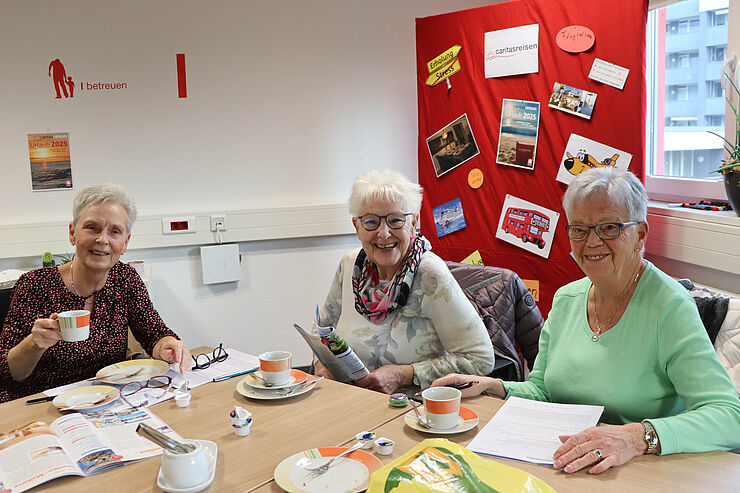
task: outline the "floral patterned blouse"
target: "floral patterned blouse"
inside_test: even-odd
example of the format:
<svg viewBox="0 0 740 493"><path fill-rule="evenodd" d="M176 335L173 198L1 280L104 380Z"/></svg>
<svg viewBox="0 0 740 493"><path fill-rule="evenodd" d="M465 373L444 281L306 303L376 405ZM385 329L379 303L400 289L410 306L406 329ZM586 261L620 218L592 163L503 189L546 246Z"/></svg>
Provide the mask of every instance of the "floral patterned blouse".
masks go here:
<svg viewBox="0 0 740 493"><path fill-rule="evenodd" d="M164 323L152 304L145 286L136 271L126 264L118 262L110 269L106 283L96 296L90 323L90 335L87 340L76 342L60 341L46 350L31 374L22 382L15 382L10 373L7 360L8 352L30 334L34 321L67 310L83 309L86 300L68 290L60 276L57 267L49 267L29 272L20 277L15 286L12 301L0 335L0 403L91 377L100 369L108 365L124 360L126 356L129 329L150 355L155 344L164 336L177 336Z"/></svg>
<svg viewBox="0 0 740 493"><path fill-rule="evenodd" d="M442 260L432 252L425 252L415 274L407 304L392 313L381 323L373 323L355 311L352 284L352 270L360 248L343 255L324 305L320 312L320 325L334 327L371 371L388 364L412 364L420 387L426 388L436 379L452 372L485 375L493 371L494 355L492 344L483 322Z"/></svg>

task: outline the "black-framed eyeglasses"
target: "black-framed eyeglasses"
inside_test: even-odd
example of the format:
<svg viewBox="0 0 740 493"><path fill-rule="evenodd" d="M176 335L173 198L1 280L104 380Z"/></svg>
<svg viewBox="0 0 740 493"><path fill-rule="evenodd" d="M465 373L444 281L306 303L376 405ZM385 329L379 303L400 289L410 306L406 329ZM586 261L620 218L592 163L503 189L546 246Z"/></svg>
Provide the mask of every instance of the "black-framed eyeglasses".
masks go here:
<svg viewBox="0 0 740 493"><path fill-rule="evenodd" d="M229 356L227 352L223 348L223 342L219 346L214 349L210 356L206 353L200 354L192 357L194 364L191 370L205 369L209 367L212 363L225 361Z"/></svg>
<svg viewBox="0 0 740 493"><path fill-rule="evenodd" d="M642 221L631 221L629 222L606 222L591 226L574 224L565 226L569 238L574 241L583 241L588 237L591 229L595 230L597 236L603 240L612 240L619 237L623 228L629 226L638 224Z"/></svg>
<svg viewBox="0 0 740 493"><path fill-rule="evenodd" d="M144 389L150 389L153 391L151 395L147 395L153 399L158 399L164 396L169 389L172 379L168 375L153 376L144 383L140 382L132 382L125 385L120 389L120 395L124 402L131 407L137 407L126 398ZM138 406L140 406L149 404L147 400L146 400Z"/></svg>
<svg viewBox="0 0 740 493"><path fill-rule="evenodd" d="M386 222L389 229L399 229L403 227L406 221L406 216L413 215L413 213L405 213L395 212L384 216L380 216L373 214L367 214L358 217L361 224L366 231L374 231L378 229L383 218Z"/></svg>

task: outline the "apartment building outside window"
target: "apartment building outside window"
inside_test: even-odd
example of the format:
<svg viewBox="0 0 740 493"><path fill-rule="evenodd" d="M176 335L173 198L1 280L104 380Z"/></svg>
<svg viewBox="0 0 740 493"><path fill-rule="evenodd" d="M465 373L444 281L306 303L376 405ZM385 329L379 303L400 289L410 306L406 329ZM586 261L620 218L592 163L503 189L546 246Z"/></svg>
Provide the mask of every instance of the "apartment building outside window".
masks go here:
<svg viewBox="0 0 740 493"><path fill-rule="evenodd" d="M705 182L716 191L716 196L705 195L700 198L722 198L724 194L720 177L709 173L718 167L725 156L722 140L708 133L712 131L721 135L725 133L725 103L721 75L728 51L728 13L732 19L730 0L683 0L664 8L650 11L648 18L648 140L647 186L651 195L672 194L674 188L681 188L688 180Z"/></svg>

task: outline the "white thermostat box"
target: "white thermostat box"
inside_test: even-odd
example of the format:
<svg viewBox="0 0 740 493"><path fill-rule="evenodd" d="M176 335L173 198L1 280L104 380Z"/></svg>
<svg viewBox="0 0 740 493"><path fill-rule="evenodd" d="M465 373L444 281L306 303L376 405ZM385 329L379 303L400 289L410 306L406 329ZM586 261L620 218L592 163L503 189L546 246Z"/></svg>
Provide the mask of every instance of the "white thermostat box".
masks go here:
<svg viewBox="0 0 740 493"><path fill-rule="evenodd" d="M200 249L201 254L203 278L204 284L211 284L238 281L240 278L239 265L240 267L238 244L222 244L224 245L205 246Z"/></svg>

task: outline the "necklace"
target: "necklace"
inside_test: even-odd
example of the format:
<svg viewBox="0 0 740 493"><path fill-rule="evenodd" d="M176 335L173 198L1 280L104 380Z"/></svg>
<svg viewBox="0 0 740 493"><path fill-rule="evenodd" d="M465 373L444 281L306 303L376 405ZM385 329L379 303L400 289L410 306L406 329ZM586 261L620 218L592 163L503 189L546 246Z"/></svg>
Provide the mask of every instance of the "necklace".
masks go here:
<svg viewBox="0 0 740 493"><path fill-rule="evenodd" d="M638 269L637 273L634 278L633 281L629 282L623 291L616 308L612 314L607 319L605 326L608 329L613 318L619 311L626 299L631 287L636 284L642 272L643 268L642 263ZM594 291L594 310L596 327L596 331L592 336L592 342L598 342L601 334L604 331L600 323L596 305L595 290Z"/></svg>
<svg viewBox="0 0 740 493"><path fill-rule="evenodd" d="M79 297L83 298L86 301L94 295L95 295L96 291L94 291L86 297L81 295L76 288L74 281L73 264L74 263L70 263L71 286L72 291Z"/></svg>

